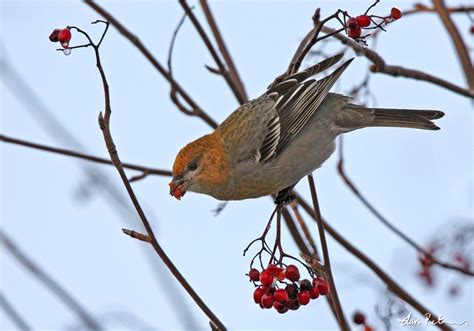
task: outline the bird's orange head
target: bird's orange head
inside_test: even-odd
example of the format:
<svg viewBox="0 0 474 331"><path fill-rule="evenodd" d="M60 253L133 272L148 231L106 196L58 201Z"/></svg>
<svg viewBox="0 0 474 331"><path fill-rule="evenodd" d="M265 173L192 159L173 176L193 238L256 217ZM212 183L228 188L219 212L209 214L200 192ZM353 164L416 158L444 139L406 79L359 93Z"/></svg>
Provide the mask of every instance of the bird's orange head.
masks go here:
<svg viewBox="0 0 474 331"><path fill-rule="evenodd" d="M230 174L228 157L223 147L222 141L216 132L202 137L190 143L180 150L175 160L173 167L173 180L169 183L170 189L170 194L179 200L188 191L213 195L213 192L227 182Z"/></svg>

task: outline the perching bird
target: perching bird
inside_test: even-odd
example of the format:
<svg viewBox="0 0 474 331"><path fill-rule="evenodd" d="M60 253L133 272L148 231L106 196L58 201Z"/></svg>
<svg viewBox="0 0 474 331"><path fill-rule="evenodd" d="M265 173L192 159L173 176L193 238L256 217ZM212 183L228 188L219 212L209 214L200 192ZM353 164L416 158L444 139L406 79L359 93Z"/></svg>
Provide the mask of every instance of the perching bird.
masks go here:
<svg viewBox="0 0 474 331"><path fill-rule="evenodd" d="M173 178L170 184L170 194L179 199L188 191L206 194L220 200L239 200L259 197L280 192L277 203L281 203L297 182L320 166L335 151L335 139L340 134L367 127L397 127L436 130L440 129L431 120L440 118L445 114L440 111L428 110L369 108L353 104L350 97L328 92L353 59L346 62L329 75L319 80L308 78L331 67L341 59L344 54L338 54L300 72L287 77L283 81L271 84L263 95L239 107L210 134L204 136L186 145L177 155L173 168Z"/></svg>

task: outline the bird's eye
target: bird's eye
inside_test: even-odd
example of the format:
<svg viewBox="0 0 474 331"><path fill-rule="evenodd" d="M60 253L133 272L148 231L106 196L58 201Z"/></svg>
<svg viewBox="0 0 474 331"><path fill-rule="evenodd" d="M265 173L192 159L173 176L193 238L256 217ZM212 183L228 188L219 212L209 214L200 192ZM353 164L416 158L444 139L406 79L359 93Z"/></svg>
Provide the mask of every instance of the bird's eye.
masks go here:
<svg viewBox="0 0 474 331"><path fill-rule="evenodd" d="M188 167L190 171L195 171L197 168L197 164L195 162L191 162L193 163L190 163Z"/></svg>

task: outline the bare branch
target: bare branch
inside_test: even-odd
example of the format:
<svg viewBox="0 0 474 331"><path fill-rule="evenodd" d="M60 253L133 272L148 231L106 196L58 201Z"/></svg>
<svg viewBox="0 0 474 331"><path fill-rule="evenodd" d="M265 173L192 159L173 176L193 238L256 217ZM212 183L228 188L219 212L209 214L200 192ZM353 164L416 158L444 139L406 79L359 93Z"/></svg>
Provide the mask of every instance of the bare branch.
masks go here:
<svg viewBox="0 0 474 331"><path fill-rule="evenodd" d="M179 94L192 110L186 112L188 115L197 116L214 128L217 127L217 123L208 116L187 93L169 73L144 45L139 39L138 37L133 34L121 23L101 6L91 0L84 0L84 2L113 25L116 29L138 49L161 75L167 80L173 89Z"/></svg>
<svg viewBox="0 0 474 331"><path fill-rule="evenodd" d="M138 175L133 176L128 180L131 182L133 182L141 180L147 177L150 173L149 171L144 171L143 173Z"/></svg>
<svg viewBox="0 0 474 331"><path fill-rule="evenodd" d="M410 69L399 66L390 65L386 64L384 59L376 52L370 49L362 47L360 44L340 33L334 34L336 30L325 26L321 29L324 33L333 34L333 37L350 47L360 56L364 56L374 64L374 68L373 72L386 74L397 77L402 77L429 82L433 84L444 88L461 95L474 99L474 92L458 86L450 82L427 73L418 70Z"/></svg>
<svg viewBox="0 0 474 331"><path fill-rule="evenodd" d="M150 243L159 256L177 280L201 309L206 316L221 330L226 330L225 326L220 321L215 314L211 311L194 290L182 275L166 254L158 242L156 238L149 222L139 202L127 177L120 159L110 131L110 119L112 111L111 108L110 94L108 82L102 65L99 53L99 44L96 45L91 42L95 55L96 65L100 75L103 87L104 97L104 114L100 111L98 120L100 129L102 130L104 140L112 162L119 174L133 204L146 230L147 234L150 239Z"/></svg>
<svg viewBox="0 0 474 331"><path fill-rule="evenodd" d="M147 235L131 230L123 228L122 231L125 234L131 237L132 238L149 243L153 242L152 241L151 238Z"/></svg>
<svg viewBox="0 0 474 331"><path fill-rule="evenodd" d="M11 137L1 134L0 135L0 141L4 142L32 148L49 152L73 157L98 163L111 165L113 163L108 159L102 158L85 154L78 152L70 150L59 148L49 146ZM123 163L123 167L129 169L134 170L141 171L145 173L153 175L166 176L172 176L171 171L167 170L152 168L147 167L129 163Z"/></svg>
<svg viewBox="0 0 474 331"><path fill-rule="evenodd" d="M217 65L222 75L233 92L239 103L241 104L245 103L247 99L246 96L242 95L241 91L236 82L231 76L229 72L221 60L217 52L211 42L209 38L194 14L191 8L187 4L186 0L179 0L179 2L183 8L183 9L192 22L198 33L205 44L210 53Z"/></svg>
<svg viewBox="0 0 474 331"><path fill-rule="evenodd" d="M211 10L208 4L207 0L200 0L200 4L203 11L206 17L208 23L213 33L215 39L218 45L220 51L226 63L231 80L234 82L239 91L239 95L240 95L243 102L247 102L248 98L244 85L240 77L236 67L228 50L215 20Z"/></svg>
<svg viewBox="0 0 474 331"><path fill-rule="evenodd" d="M330 295L335 306L337 316L342 329L345 330L349 330L349 328L340 303L335 283L332 272L327 244L324 230L324 226L321 215L318 201L317 194L314 182L312 175L307 175L312 198L313 206L315 212L321 244L324 261L324 265L326 272L327 277L330 285Z"/></svg>
<svg viewBox="0 0 474 331"><path fill-rule="evenodd" d="M292 236L300 251L300 255L309 256L313 259L320 261L320 258L316 247L312 248L315 250L311 253L299 232L297 227L293 218L286 207L282 209L282 215L289 230L291 235ZM331 310L338 324L340 324L337 317L336 310L332 297L333 296L326 296L326 299ZM296 217L301 216L298 212L298 216L295 212ZM292 207L295 205L293 203Z"/></svg>
<svg viewBox="0 0 474 331"><path fill-rule="evenodd" d="M436 13L437 11L436 9L420 3L416 4L412 7L414 8L403 11L403 16L405 17L409 15L420 13ZM459 6L455 7L451 7L447 8L449 13L465 13L474 12L474 7L472 6Z"/></svg>
<svg viewBox="0 0 474 331"><path fill-rule="evenodd" d="M10 317L11 321L17 326L19 330L26 331L32 330L32 329L22 316L20 314L12 305L7 299L4 294L0 293L0 307L2 307L6 315Z"/></svg>
<svg viewBox="0 0 474 331"><path fill-rule="evenodd" d="M339 161L337 167L339 174L345 183L353 193L378 220L399 237L408 244L429 259L432 263L447 269L455 270L469 276L474 276L474 272L462 267L452 264L442 262L434 258L431 253L424 249L406 235L382 215L359 190L345 172L344 166L343 147L343 141L341 138L339 146Z"/></svg>
<svg viewBox="0 0 474 331"><path fill-rule="evenodd" d="M49 275L37 264L23 252L20 249L8 235L4 231L0 230L0 241L4 246L20 264L24 267L35 277L42 283L70 309L92 330L103 330L100 324L69 292Z"/></svg>
<svg viewBox="0 0 474 331"><path fill-rule="evenodd" d="M450 326L444 323L442 324L439 323L439 316L435 315L419 302L399 285L374 262L368 257L348 241L326 222L323 219L324 228L334 239L373 271L387 286L389 290L416 309L420 314L428 318L439 328L443 330L452 330ZM297 195L297 201L310 216L317 222L317 218L315 212L305 200L301 196Z"/></svg>
<svg viewBox="0 0 474 331"><path fill-rule="evenodd" d="M444 0L433 0L433 5L450 36L455 48L458 55L459 60L461 64L467 84L470 90L474 93L474 68L472 63L470 57L468 50L464 41L459 31L450 16L449 10L446 6Z"/></svg>
<svg viewBox="0 0 474 331"><path fill-rule="evenodd" d="M305 236L307 241L312 249L314 255L318 256L318 251L314 240L303 218L298 209L298 204L295 202L291 204L291 207L296 218Z"/></svg>

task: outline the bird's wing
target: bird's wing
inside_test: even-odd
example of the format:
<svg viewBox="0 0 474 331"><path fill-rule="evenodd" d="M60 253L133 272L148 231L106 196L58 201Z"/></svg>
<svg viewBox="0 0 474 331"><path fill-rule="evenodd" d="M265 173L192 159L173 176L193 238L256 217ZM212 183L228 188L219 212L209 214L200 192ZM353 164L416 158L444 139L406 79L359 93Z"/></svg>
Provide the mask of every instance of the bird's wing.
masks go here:
<svg viewBox="0 0 474 331"><path fill-rule="evenodd" d="M300 72L290 76L278 83L270 85L263 97L267 96L274 100L274 111L268 113L273 115L267 122L266 134L258 152L259 162L268 162L272 160L284 150L293 137L297 135L316 111L327 95L329 91L341 74L349 65L353 59L351 59L346 62L329 75L319 80L308 78L331 67L341 59L344 54L338 54Z"/></svg>
<svg viewBox="0 0 474 331"><path fill-rule="evenodd" d="M352 60L348 61L329 75L319 80L308 78L331 67L342 58L343 54L339 54L300 72L292 75L280 82L272 84L263 95L241 106L236 110L223 122L219 126L216 131L223 139L224 146L231 158L231 163L251 162L249 163L269 162L284 149L291 140L304 126L322 102L335 82Z"/></svg>
<svg viewBox="0 0 474 331"><path fill-rule="evenodd" d="M231 158L231 163L251 162L257 164L260 160L260 154L259 150L271 126L269 127L269 122L274 116L276 112L275 105L276 95L264 95L239 107L223 122L219 126L216 131L222 139L224 146Z"/></svg>

